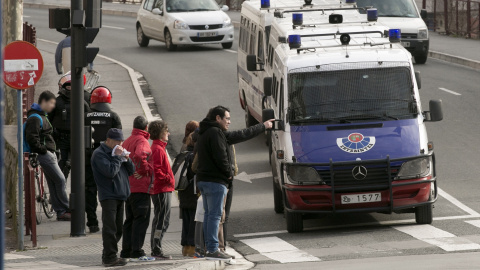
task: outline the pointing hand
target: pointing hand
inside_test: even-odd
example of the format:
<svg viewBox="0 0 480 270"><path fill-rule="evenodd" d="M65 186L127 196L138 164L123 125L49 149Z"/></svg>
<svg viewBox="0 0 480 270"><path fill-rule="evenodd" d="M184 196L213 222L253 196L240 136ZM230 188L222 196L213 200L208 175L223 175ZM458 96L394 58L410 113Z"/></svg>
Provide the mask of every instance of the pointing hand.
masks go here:
<svg viewBox="0 0 480 270"><path fill-rule="evenodd" d="M265 122L264 121L264 125L266 129L272 129L273 125L273 123L275 120L276 119L271 119L269 120Z"/></svg>

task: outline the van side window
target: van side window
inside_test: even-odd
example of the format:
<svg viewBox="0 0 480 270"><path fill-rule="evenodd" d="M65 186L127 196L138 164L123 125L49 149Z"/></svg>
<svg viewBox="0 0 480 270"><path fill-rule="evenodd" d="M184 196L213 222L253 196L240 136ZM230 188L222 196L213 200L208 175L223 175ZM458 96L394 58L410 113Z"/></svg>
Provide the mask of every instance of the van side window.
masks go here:
<svg viewBox="0 0 480 270"><path fill-rule="evenodd" d="M245 19L242 15L241 20L239 35L239 48L243 50L244 50L243 47L244 30L244 25Z"/></svg>
<svg viewBox="0 0 480 270"><path fill-rule="evenodd" d="M269 44L269 40L270 36L271 26L266 26L265 29L265 42L266 40L265 44L267 45L265 45L268 49Z"/></svg>
<svg viewBox="0 0 480 270"><path fill-rule="evenodd" d="M248 45L249 39L250 33L249 35L250 29L250 22L247 18L246 21L246 27L244 33L245 33L244 42L243 40L244 44L245 52L249 53L248 52Z"/></svg>
<svg viewBox="0 0 480 270"><path fill-rule="evenodd" d="M278 104L279 112L279 119L284 119L284 85L284 81L282 77L280 85L279 100L279 106Z"/></svg>
<svg viewBox="0 0 480 270"><path fill-rule="evenodd" d="M256 25L252 23L251 28L251 34L250 45L249 54L255 54L256 32Z"/></svg>
<svg viewBox="0 0 480 270"><path fill-rule="evenodd" d="M274 84L275 90L274 88L275 98L275 104L279 105L278 104L278 99L279 91L278 93L279 89L279 84L280 84L278 80L277 81L275 85Z"/></svg>
<svg viewBox="0 0 480 270"><path fill-rule="evenodd" d="M273 76L272 85L272 96L274 100L276 100L276 96L275 87L277 80L275 73Z"/></svg>
<svg viewBox="0 0 480 270"><path fill-rule="evenodd" d="M269 51L269 59L270 67L273 68L273 57L274 53L273 46L270 46Z"/></svg>
<svg viewBox="0 0 480 270"><path fill-rule="evenodd" d="M257 58L258 62L264 62L264 54L263 37L263 31L259 30L258 33L258 37L257 54Z"/></svg>
<svg viewBox="0 0 480 270"><path fill-rule="evenodd" d="M153 9L154 1L155 0L146 0L144 4L144 9L150 11Z"/></svg>

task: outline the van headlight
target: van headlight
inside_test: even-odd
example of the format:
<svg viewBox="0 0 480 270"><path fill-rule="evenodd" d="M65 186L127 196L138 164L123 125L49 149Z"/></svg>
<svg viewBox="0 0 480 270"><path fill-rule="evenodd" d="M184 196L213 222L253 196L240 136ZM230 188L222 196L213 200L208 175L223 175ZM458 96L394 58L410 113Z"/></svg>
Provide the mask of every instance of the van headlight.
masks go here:
<svg viewBox="0 0 480 270"><path fill-rule="evenodd" d="M286 170L289 180L293 181L294 182L314 182L318 183L323 181L315 169L311 167L299 166L288 166Z"/></svg>
<svg viewBox="0 0 480 270"><path fill-rule="evenodd" d="M185 22L179 20L175 20L174 23L174 28L177 29L182 29L186 30L189 29L188 23L187 25Z"/></svg>
<svg viewBox="0 0 480 270"><path fill-rule="evenodd" d="M231 20L230 18L226 19L225 19L223 23L223 28L230 27L232 25Z"/></svg>
<svg viewBox="0 0 480 270"><path fill-rule="evenodd" d="M426 29L419 29L418 34L418 38L421 39L428 39L428 30Z"/></svg>
<svg viewBox="0 0 480 270"><path fill-rule="evenodd" d="M430 175L432 170L432 161L430 157L426 157L405 162L401 167L399 172L397 175L396 179L404 179L421 178Z"/></svg>

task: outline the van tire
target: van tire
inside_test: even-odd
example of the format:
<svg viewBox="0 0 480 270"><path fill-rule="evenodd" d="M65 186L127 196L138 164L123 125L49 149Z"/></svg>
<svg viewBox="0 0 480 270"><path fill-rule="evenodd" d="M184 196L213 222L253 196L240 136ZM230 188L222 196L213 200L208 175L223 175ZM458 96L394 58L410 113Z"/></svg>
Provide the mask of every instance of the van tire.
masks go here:
<svg viewBox="0 0 480 270"><path fill-rule="evenodd" d="M287 231L290 233L298 233L303 231L303 217L301 213L297 213L285 211L285 215L287 226Z"/></svg>
<svg viewBox="0 0 480 270"><path fill-rule="evenodd" d="M165 31L165 44L168 51L175 51L177 49L177 45L173 44L173 42L171 34L167 28Z"/></svg>
<svg viewBox="0 0 480 270"><path fill-rule="evenodd" d="M279 214L284 213L284 208L282 191L275 181L271 181L273 182L273 186L274 204L274 209L275 213Z"/></svg>
<svg viewBox="0 0 480 270"><path fill-rule="evenodd" d="M428 50L427 52L420 54L414 56L415 62L417 64L425 64L428 58Z"/></svg>
<svg viewBox="0 0 480 270"><path fill-rule="evenodd" d="M416 223L419 224L431 224L433 221L433 209L432 211L433 205L431 204L427 204L429 205L420 206L415 208L415 215Z"/></svg>
<svg viewBox="0 0 480 270"><path fill-rule="evenodd" d="M248 105L246 104L245 105L245 120L246 126L247 128L253 126L259 122L250 114ZM244 101L246 102L246 100Z"/></svg>
<svg viewBox="0 0 480 270"><path fill-rule="evenodd" d="M140 24L138 24L137 27L137 41L140 47L147 47L149 43L150 39L146 36L145 35L142 28Z"/></svg>
<svg viewBox="0 0 480 270"><path fill-rule="evenodd" d="M229 42L227 43L222 43L222 48L225 49L231 49L233 45L233 42Z"/></svg>

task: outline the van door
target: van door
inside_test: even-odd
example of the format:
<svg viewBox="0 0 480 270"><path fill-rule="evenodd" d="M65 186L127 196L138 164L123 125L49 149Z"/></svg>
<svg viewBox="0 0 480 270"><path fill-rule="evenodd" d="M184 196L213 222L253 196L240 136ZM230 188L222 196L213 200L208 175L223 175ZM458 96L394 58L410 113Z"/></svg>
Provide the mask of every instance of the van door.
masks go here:
<svg viewBox="0 0 480 270"><path fill-rule="evenodd" d="M155 37L154 31L153 30L154 22L152 21L153 17L152 11L155 1L156 0L145 0L144 4L142 8L141 12L139 12L141 25L144 32L148 37Z"/></svg>

